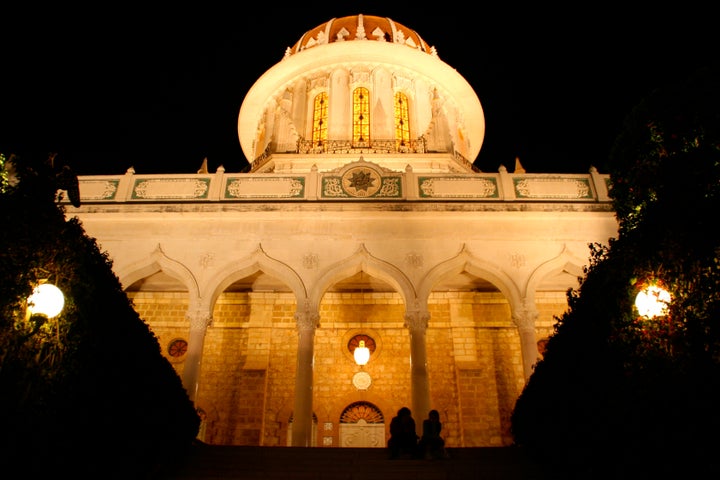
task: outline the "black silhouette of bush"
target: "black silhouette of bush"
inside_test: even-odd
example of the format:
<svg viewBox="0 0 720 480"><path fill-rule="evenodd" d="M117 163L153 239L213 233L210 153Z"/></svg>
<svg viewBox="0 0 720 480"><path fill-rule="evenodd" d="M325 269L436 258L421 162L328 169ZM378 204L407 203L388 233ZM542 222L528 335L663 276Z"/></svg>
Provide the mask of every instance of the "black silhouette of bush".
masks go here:
<svg viewBox="0 0 720 480"><path fill-rule="evenodd" d="M0 467L3 471L23 472L28 479L47 474L100 478L151 478L152 473L181 458L192 443L198 431L200 420L177 374L161 353L157 339L133 308L112 268L112 261L85 232L78 218L66 218L64 207L57 202L59 176L57 166L47 159L18 157L12 163L19 181L12 182L5 171L0 198L0 323ZM35 285L45 280L54 283L65 293L65 308L58 317L50 319L40 315L26 317L26 301Z"/></svg>
<svg viewBox="0 0 720 480"><path fill-rule="evenodd" d="M512 417L512 429L516 444L527 447L556 476L572 478L646 478L691 471L718 475L720 467L715 455L720 447L720 436L714 434L720 426L720 267L720 241L715 224L720 206L720 68L713 66L698 71L684 83L654 92L627 117L625 130L619 136L609 158L612 195L620 233L606 245L591 245L590 262L578 290L568 292L569 309L561 316L540 360L517 402ZM672 294L666 314L652 319L642 317L634 307L635 295L647 282L659 282Z"/></svg>

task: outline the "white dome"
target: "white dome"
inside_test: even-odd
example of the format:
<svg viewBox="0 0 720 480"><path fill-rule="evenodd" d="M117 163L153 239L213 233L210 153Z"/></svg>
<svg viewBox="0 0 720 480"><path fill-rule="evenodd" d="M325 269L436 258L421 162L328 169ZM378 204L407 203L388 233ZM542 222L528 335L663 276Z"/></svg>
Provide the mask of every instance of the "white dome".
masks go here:
<svg viewBox="0 0 720 480"><path fill-rule="evenodd" d="M249 90L241 106L238 121L239 140L244 154L255 172L269 171L299 172L314 168L326 170L339 168L362 154L368 160L395 171L403 170L409 165L417 172L469 172L484 140L485 122L483 110L475 91L456 70L439 59L434 48L429 46L415 31L384 17L357 15L330 20L306 32L286 53L285 57L261 76ZM370 96L373 145L361 149L352 144L352 91L359 87L366 88ZM394 151L391 147L395 133L394 94L402 92L411 108L408 118L411 129L412 147ZM313 100L322 92L328 95L329 113L327 119L330 149L310 149L313 127Z"/></svg>

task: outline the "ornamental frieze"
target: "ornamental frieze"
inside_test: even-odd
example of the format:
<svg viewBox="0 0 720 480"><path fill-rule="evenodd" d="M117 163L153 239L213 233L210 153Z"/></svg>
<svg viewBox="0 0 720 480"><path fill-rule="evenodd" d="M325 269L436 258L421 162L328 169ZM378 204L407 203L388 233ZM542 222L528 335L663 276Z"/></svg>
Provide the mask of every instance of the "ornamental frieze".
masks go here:
<svg viewBox="0 0 720 480"><path fill-rule="evenodd" d="M322 198L402 198L401 175L397 174L385 175L373 168L366 166L357 166L345 170L340 176L327 175L322 177Z"/></svg>
<svg viewBox="0 0 720 480"><path fill-rule="evenodd" d="M548 199L589 199L593 198L591 189L589 183L589 179L585 178L551 177L531 178L525 177L513 178L517 198Z"/></svg>
<svg viewBox="0 0 720 480"><path fill-rule="evenodd" d="M84 180L80 182L81 194L81 200L86 201L109 200L114 200L118 189L119 180Z"/></svg>
<svg viewBox="0 0 720 480"><path fill-rule="evenodd" d="M420 198L476 198L491 199L500 197L495 177L463 177L459 176L447 177L434 176L432 177L419 177L418 182Z"/></svg>
<svg viewBox="0 0 720 480"><path fill-rule="evenodd" d="M172 200L201 199L207 198L210 182L210 178L160 178L156 179L144 179L136 180L132 194L133 199L153 200L158 199Z"/></svg>
<svg viewBox="0 0 720 480"><path fill-rule="evenodd" d="M300 198L304 197L305 182L305 177L284 177L265 176L261 177L232 177L228 179L225 194L225 199L241 199L296 198Z"/></svg>
<svg viewBox="0 0 720 480"><path fill-rule="evenodd" d="M609 176L593 172L589 175L573 174L562 175L526 174L509 174L501 170L499 174L477 173L464 175L460 174L413 173L411 169L402 172L389 169L361 157L358 161L324 172L314 169L308 173L286 174L265 173L259 174L235 174L159 175L136 177L130 171L124 175L101 178L97 176L79 177L80 198L84 204L160 202L231 202L284 201L291 202L326 201L363 201L404 200L413 201L443 200L484 203L541 202L563 202L582 203L585 209L590 202L596 202L603 209L611 207L607 192L611 188ZM70 203L65 195L61 203Z"/></svg>

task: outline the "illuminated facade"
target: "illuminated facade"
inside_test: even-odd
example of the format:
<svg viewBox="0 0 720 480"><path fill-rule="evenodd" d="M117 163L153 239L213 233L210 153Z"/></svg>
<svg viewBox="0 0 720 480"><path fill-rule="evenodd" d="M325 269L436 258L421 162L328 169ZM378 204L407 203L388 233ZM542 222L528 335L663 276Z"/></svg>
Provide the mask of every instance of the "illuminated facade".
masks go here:
<svg viewBox="0 0 720 480"><path fill-rule="evenodd" d="M509 420L514 403L539 356L538 343L552 333L554 318L567 309L566 290L577 286L593 242L605 243L618 232L608 193L608 177L592 169L588 174L481 173L472 168L486 133L482 107L471 86L414 31L387 18L359 15L330 20L307 32L251 87L239 111L238 130L242 150L251 163L250 171L157 175L80 176L81 207L66 206L109 255L126 292L159 340L163 353L172 362L204 419L199 438L209 444L385 447L389 422L401 406L409 406L419 426L431 408L440 411L448 447L501 446L510 444ZM358 365L352 355L361 341L370 353L366 365Z"/></svg>

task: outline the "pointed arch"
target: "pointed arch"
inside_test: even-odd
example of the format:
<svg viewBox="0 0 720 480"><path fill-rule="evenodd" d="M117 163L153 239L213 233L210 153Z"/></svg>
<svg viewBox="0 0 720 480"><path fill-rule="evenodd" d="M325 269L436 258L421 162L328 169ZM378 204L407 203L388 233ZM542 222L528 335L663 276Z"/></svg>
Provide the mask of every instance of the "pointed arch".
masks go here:
<svg viewBox="0 0 720 480"><path fill-rule="evenodd" d="M330 286L344 279L352 276L360 272L364 272L368 274L381 279L391 285L402 296L404 303L414 302L415 296L415 289L411 282L403 272L391 264L375 257L369 253L364 244L360 244L358 250L351 256L333 265L323 273L316 283L309 296L310 302L314 307L319 306L321 298Z"/></svg>
<svg viewBox="0 0 720 480"><path fill-rule="evenodd" d="M560 254L537 267L530 275L527 286L525 290L525 296L528 298L533 298L538 288L544 280L553 275L565 272L569 274L574 275L578 278L584 276L584 268L587 264L588 260L584 261L575 255L564 245Z"/></svg>
<svg viewBox="0 0 720 480"><path fill-rule="evenodd" d="M421 283L418 292L418 300L421 304L427 302L434 286L444 279L465 272L486 279L495 285L508 300L513 307L521 304L521 298L519 290L514 281L497 266L476 257L470 253L464 244L462 249L456 256L437 265L430 270Z"/></svg>
<svg viewBox="0 0 720 480"><path fill-rule="evenodd" d="M169 258L162 249L159 243L155 250L145 258L124 267L118 270L118 275L124 290L139 280L150 276L161 271L180 281L188 290L191 305L199 298L199 289L197 281L191 271L184 265L180 262Z"/></svg>
<svg viewBox="0 0 720 480"><path fill-rule="evenodd" d="M207 299L210 306L214 305L218 298L226 288L236 281L261 271L282 281L289 287L294 294L299 305L306 300L307 295L305 286L297 272L286 264L269 256L263 249L261 244L258 244L257 249L246 258L236 261L220 270L215 276L218 281L203 288L202 298Z"/></svg>

